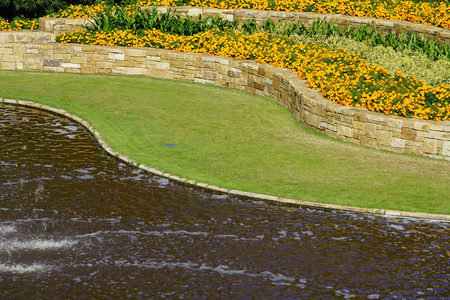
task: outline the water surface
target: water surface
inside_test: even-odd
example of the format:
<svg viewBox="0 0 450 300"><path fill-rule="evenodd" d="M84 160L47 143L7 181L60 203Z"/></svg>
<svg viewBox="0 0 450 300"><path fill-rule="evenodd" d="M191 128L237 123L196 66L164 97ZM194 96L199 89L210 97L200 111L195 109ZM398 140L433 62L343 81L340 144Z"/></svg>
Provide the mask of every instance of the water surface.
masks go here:
<svg viewBox="0 0 450 300"><path fill-rule="evenodd" d="M250 299L304 298L337 299L449 299L450 255L449 233L450 223L415 219L387 217L369 214L287 206L207 191L173 182L128 166L107 155L82 126L68 119L34 109L5 105L0 107L0 299L94 298L99 299L123 298L146 299L214 299L227 298Z"/></svg>

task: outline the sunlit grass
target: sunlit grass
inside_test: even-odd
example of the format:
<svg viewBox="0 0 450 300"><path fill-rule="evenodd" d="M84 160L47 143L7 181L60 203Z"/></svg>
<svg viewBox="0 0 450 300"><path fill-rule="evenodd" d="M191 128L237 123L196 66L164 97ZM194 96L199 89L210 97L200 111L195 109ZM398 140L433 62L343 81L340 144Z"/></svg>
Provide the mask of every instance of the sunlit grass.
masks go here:
<svg viewBox="0 0 450 300"><path fill-rule="evenodd" d="M94 126L113 149L144 164L179 176L228 188L305 200L345 205L450 214L450 162L397 154L371 149L332 139L311 131L300 125L288 111L271 100L230 89L178 81L163 80L146 77L66 74L40 72L0 71L0 97L34 101L62 108L86 120ZM164 144L177 144L169 148Z"/></svg>

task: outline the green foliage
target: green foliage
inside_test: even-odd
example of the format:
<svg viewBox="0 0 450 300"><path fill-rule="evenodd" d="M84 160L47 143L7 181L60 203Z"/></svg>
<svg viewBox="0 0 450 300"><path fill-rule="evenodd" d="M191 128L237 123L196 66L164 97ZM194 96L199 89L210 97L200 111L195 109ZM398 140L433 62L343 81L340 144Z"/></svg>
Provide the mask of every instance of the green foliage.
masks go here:
<svg viewBox="0 0 450 300"><path fill-rule="evenodd" d="M266 31L287 36L298 35L306 35L310 37L325 37L336 36L353 39L359 42L366 42L373 47L379 46L390 47L396 50L410 50L422 53L433 60L446 59L450 60L450 45L441 42L437 40L432 40L423 35L419 35L413 32L409 35L404 32L398 36L393 32L385 32L377 30L366 25L363 25L357 28L352 26L340 27L331 22L327 24L326 19L315 19L308 28L303 22L294 23L281 21L275 23L269 20L261 24L257 24L252 18L243 24L240 29L244 32L252 34L256 32Z"/></svg>
<svg viewBox="0 0 450 300"><path fill-rule="evenodd" d="M376 46L372 46L366 41L361 42L348 38L337 36L328 36L330 37L318 36L310 37L304 34L302 35L294 34L293 37L296 42L320 44L328 47L333 50L346 49L350 52L358 55L363 59L374 64L382 66L388 70L391 74L399 73L411 75L418 79L423 80L433 86L438 86L442 84L450 85L450 61L446 58L435 60L428 57L423 53L407 49L403 50L395 50L391 47L385 47L381 45Z"/></svg>
<svg viewBox="0 0 450 300"><path fill-rule="evenodd" d="M60 9L64 8L71 4L93 4L96 0L67 0L69 1L61 0L0 0L0 16L10 20L18 16L22 16L30 18L43 16L56 11Z"/></svg>
<svg viewBox="0 0 450 300"><path fill-rule="evenodd" d="M110 32L114 30L121 29L137 31L142 31L150 29L157 29L165 33L172 33L182 35L191 35L213 29L226 30L236 28L238 24L223 19L218 16L214 18L212 17L206 17L204 18L200 15L194 18L187 15L183 16L179 13L169 10L165 13L160 13L155 7L152 11L146 10L140 10L137 6L134 10L129 11L122 7L114 8L111 13L106 13L94 14L94 21L86 26L87 30Z"/></svg>

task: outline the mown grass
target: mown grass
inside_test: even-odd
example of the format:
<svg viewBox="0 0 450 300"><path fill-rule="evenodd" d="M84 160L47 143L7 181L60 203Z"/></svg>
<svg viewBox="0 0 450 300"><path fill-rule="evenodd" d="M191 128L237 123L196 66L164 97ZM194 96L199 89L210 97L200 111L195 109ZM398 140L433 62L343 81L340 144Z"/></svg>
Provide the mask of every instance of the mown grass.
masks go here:
<svg viewBox="0 0 450 300"><path fill-rule="evenodd" d="M450 162L404 155L371 149L332 139L307 129L299 124L288 111L271 100L230 89L185 82L155 79L150 77L64 74L42 72L0 71L0 97L28 100L62 108L86 120L94 126L113 149L142 163L176 175L228 188L312 201L364 207L450 214ZM164 144L177 144L169 148Z"/></svg>

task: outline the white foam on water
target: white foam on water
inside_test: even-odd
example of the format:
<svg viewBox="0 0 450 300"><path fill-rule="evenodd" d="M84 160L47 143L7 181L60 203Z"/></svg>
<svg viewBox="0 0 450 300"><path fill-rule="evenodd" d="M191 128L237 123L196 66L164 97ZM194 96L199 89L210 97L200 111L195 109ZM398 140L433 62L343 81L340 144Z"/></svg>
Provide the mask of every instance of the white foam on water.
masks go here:
<svg viewBox="0 0 450 300"><path fill-rule="evenodd" d="M170 182L168 179L164 178L160 178L155 181L159 184L159 187L163 187L167 186Z"/></svg>
<svg viewBox="0 0 450 300"><path fill-rule="evenodd" d="M63 248L71 247L77 243L77 241L67 240L53 241L55 240L44 240L40 239L32 240L27 240L23 241L15 239L3 239L0 244L0 251L7 252L17 251L22 250L47 250Z"/></svg>
<svg viewBox="0 0 450 300"><path fill-rule="evenodd" d="M15 163L9 163L4 161L0 161L0 165L3 166L12 166L17 167L17 164Z"/></svg>
<svg viewBox="0 0 450 300"><path fill-rule="evenodd" d="M207 236L210 234L207 232L192 232L184 230L180 230L174 231L171 230L167 230L162 232L165 234L183 235L195 235L193 236L200 235Z"/></svg>
<svg viewBox="0 0 450 300"><path fill-rule="evenodd" d="M229 238L238 239L238 236L230 234L218 234L214 236L217 238Z"/></svg>
<svg viewBox="0 0 450 300"><path fill-rule="evenodd" d="M16 273L21 273L21 274L25 273L29 273L47 271L53 269L54 267L48 265L40 264L25 265L21 264L15 264L11 265L3 264L0 263L0 273L11 273L9 272Z"/></svg>
<svg viewBox="0 0 450 300"><path fill-rule="evenodd" d="M347 237L340 237L336 238L332 237L333 240L339 240L337 241L342 240L346 240L349 238Z"/></svg>
<svg viewBox="0 0 450 300"><path fill-rule="evenodd" d="M213 199L222 199L220 200L228 199L229 197L229 195L225 194L214 194L210 197Z"/></svg>
<svg viewBox="0 0 450 300"><path fill-rule="evenodd" d="M199 265L198 263L190 262L171 262L150 260L142 263L138 263L134 262L132 263L120 260L114 262L115 265L123 267L135 267L156 269L167 268L173 269L174 268L178 268L187 269L195 271L213 271L218 273L223 276L231 276L238 275L256 278L263 278L270 281L276 285L282 284L295 286L296 285L301 284L303 288L306 287L306 279L302 278L296 278L270 272L271 271L265 271L258 273L252 273L245 269L238 270L236 269L232 269L225 265L219 265L215 267L204 264Z"/></svg>
<svg viewBox="0 0 450 300"><path fill-rule="evenodd" d="M67 134L69 132L61 129L57 129L55 130L54 131L54 132L63 134Z"/></svg>
<svg viewBox="0 0 450 300"><path fill-rule="evenodd" d="M86 174L86 175L77 176L77 178L84 180L87 180L94 179L94 176Z"/></svg>
<svg viewBox="0 0 450 300"><path fill-rule="evenodd" d="M390 227L396 230L399 230L404 231L405 229L405 227L401 225L391 224L389 224Z"/></svg>
<svg viewBox="0 0 450 300"><path fill-rule="evenodd" d="M75 126L65 126L64 128L70 131L76 131L79 129Z"/></svg>
<svg viewBox="0 0 450 300"><path fill-rule="evenodd" d="M8 234L17 232L17 230L15 226L9 225L0 225L0 235L6 235Z"/></svg>
<svg viewBox="0 0 450 300"><path fill-rule="evenodd" d="M280 236L278 237L280 238L285 238L287 236L287 232L283 230L279 231Z"/></svg>

